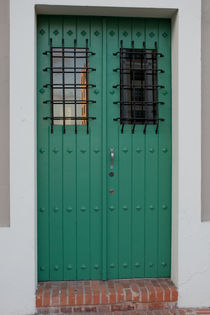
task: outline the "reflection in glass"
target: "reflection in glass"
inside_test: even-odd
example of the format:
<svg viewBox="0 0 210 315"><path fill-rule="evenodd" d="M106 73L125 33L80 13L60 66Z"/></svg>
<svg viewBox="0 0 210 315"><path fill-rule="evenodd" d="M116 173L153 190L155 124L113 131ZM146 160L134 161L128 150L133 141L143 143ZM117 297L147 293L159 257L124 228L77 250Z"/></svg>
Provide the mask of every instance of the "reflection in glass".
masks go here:
<svg viewBox="0 0 210 315"><path fill-rule="evenodd" d="M66 125L74 125L75 123L74 117L81 117L81 119L76 121L77 125L86 125L86 120L82 119L82 117L86 117L87 103L86 83L87 83L86 56L86 50L81 48L76 48L76 57L80 58L74 58L74 51L69 49L65 49L64 54L64 71L62 65L62 48L56 48L56 52L53 53L53 84L56 85L53 89L54 113L54 117L64 118L63 105L63 98L65 101L65 117L70 117L74 119L66 119L65 122ZM59 125L63 125L63 119L58 120L54 120L54 124ZM64 72L64 81L63 78L63 70ZM63 90L63 83L65 87Z"/></svg>

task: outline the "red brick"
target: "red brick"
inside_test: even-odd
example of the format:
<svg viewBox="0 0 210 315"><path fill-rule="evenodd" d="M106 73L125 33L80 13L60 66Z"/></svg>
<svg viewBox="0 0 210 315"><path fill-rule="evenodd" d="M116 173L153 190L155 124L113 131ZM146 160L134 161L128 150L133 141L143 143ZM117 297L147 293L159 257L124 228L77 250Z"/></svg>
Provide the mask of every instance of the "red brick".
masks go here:
<svg viewBox="0 0 210 315"><path fill-rule="evenodd" d="M132 296L132 300L136 302L139 302L140 300L140 294L137 286L136 283L131 283L131 288L133 292Z"/></svg>
<svg viewBox="0 0 210 315"><path fill-rule="evenodd" d="M109 291L109 303L111 304L115 304L116 302L116 293L114 289L115 288L110 288Z"/></svg>
<svg viewBox="0 0 210 315"><path fill-rule="evenodd" d="M155 302L155 291L152 285L152 284L147 281L145 284L146 288L148 289L149 297L149 301L147 302Z"/></svg>
<svg viewBox="0 0 210 315"><path fill-rule="evenodd" d="M61 285L61 290L60 301L60 305L62 306L66 306L67 304L67 282L63 282Z"/></svg>
<svg viewBox="0 0 210 315"><path fill-rule="evenodd" d="M75 296L73 295L69 295L68 300L68 305L73 306L75 306L76 302L75 304Z"/></svg>
<svg viewBox="0 0 210 315"><path fill-rule="evenodd" d="M118 311L125 311L134 310L134 305L130 304L126 304L124 303L122 304L116 304L111 306L111 309L113 312Z"/></svg>
<svg viewBox="0 0 210 315"><path fill-rule="evenodd" d="M44 293L43 300L43 305L44 307L48 307L51 306L50 303L50 289L46 289Z"/></svg>
<svg viewBox="0 0 210 315"><path fill-rule="evenodd" d="M97 312L109 312L110 310L110 305L101 305L97 306Z"/></svg>
<svg viewBox="0 0 210 315"><path fill-rule="evenodd" d="M168 287L168 286L163 279L160 279L159 282L162 288L163 288L164 294L164 301L170 301L170 291Z"/></svg>
<svg viewBox="0 0 210 315"><path fill-rule="evenodd" d="M143 287L141 289L141 302L144 303L149 301L148 296L147 290Z"/></svg>
<svg viewBox="0 0 210 315"><path fill-rule="evenodd" d="M93 292L93 304L95 305L100 304L100 293L98 292Z"/></svg>
<svg viewBox="0 0 210 315"><path fill-rule="evenodd" d="M122 286L118 283L116 283L115 286L117 293L117 301L118 303L124 301L124 296Z"/></svg>
<svg viewBox="0 0 210 315"><path fill-rule="evenodd" d="M36 307L42 307L43 303L43 291L42 286L37 289L36 298Z"/></svg>
<svg viewBox="0 0 210 315"><path fill-rule="evenodd" d="M178 292L176 288L174 287L171 288L172 294L172 298L171 296L172 300L171 298L172 301L177 301L178 297Z"/></svg>
<svg viewBox="0 0 210 315"><path fill-rule="evenodd" d="M125 290L124 288L125 293L125 297L126 301L132 301L132 294L130 288L126 288Z"/></svg>
<svg viewBox="0 0 210 315"><path fill-rule="evenodd" d="M60 302L59 304L59 287L54 287L52 291L52 301L50 306L59 306Z"/></svg>
<svg viewBox="0 0 210 315"><path fill-rule="evenodd" d="M83 305L83 293L77 292L76 297L76 305Z"/></svg>
<svg viewBox="0 0 210 315"><path fill-rule="evenodd" d="M107 288L105 284L106 283L102 283L100 286L101 296L101 304L107 304L109 303L108 299L108 295Z"/></svg>
<svg viewBox="0 0 210 315"><path fill-rule="evenodd" d="M70 307L61 307L61 312L64 313L68 313L66 314L71 313L72 313L72 308Z"/></svg>
<svg viewBox="0 0 210 315"><path fill-rule="evenodd" d="M91 295L91 293L86 293L84 296L84 303L85 305L89 305L92 304Z"/></svg>

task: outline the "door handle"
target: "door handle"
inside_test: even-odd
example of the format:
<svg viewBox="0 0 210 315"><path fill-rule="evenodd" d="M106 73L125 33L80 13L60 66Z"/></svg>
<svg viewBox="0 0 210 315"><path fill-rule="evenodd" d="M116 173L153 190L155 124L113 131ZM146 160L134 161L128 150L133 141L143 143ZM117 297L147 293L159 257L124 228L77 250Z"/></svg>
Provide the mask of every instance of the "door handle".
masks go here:
<svg viewBox="0 0 210 315"><path fill-rule="evenodd" d="M110 148L111 162L110 170L111 169L113 169L114 165L114 148Z"/></svg>

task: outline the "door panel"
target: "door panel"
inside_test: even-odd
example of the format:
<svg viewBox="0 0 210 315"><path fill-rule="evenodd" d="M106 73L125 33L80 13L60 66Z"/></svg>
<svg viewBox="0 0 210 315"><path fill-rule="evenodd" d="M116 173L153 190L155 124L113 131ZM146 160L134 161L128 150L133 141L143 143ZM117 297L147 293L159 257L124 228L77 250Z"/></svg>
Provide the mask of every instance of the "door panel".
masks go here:
<svg viewBox="0 0 210 315"><path fill-rule="evenodd" d="M38 16L38 48L37 53L38 75L37 85L38 89L37 129L38 143L38 252L38 276L40 281L52 280L100 279L140 277L170 277L171 211L171 117L170 20L151 19L57 16ZM88 66L97 69L89 72L89 83L97 85L89 88L89 100L95 100L97 104L89 104L89 115L97 118L89 121L89 135L85 126L77 122L77 134L74 124L67 125L64 134L62 124L54 126L51 134L50 122L42 119L50 114L50 106L42 102L50 99L50 87L43 89L43 85L50 82L50 71L43 72L44 67L50 66L50 56L42 53L50 48L50 37L54 47L62 47L62 38L66 47L74 47L74 39L78 48L85 48L87 38L89 50L97 54L88 58ZM159 126L159 130L156 135L156 125L148 125L144 135L144 125L136 125L134 134L132 132L133 124L125 125L122 134L120 122L112 120L120 115L120 105L112 103L120 100L120 88L113 88L113 85L120 83L120 73L112 70L120 67L120 57L112 55L120 49L122 39L124 48L132 48L132 40L135 48L143 48L144 41L147 49L154 49L156 41L158 46L158 52L164 53L164 58L158 58L158 68L166 71L158 74L158 84L165 85L164 89L159 90L159 100L166 105L158 105L159 117L166 119ZM114 152L113 168L111 168L111 148Z"/></svg>

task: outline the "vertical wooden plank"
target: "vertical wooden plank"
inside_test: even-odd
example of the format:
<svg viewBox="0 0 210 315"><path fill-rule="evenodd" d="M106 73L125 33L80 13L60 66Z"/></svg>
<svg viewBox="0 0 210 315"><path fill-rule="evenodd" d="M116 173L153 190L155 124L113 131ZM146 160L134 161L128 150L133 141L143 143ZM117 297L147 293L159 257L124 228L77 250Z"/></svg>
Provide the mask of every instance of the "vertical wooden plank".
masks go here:
<svg viewBox="0 0 210 315"><path fill-rule="evenodd" d="M131 258L132 264L131 277L144 277L144 210L144 165L145 143L145 136L143 133L144 125L136 125L134 134L132 134L132 200L132 241L131 248L132 246ZM134 47L139 49L143 49L143 42L145 39L145 21L142 19L133 19L132 34L132 40L134 40Z"/></svg>
<svg viewBox="0 0 210 315"><path fill-rule="evenodd" d="M158 59L158 68L165 70L165 73L159 73L159 84L166 86L159 94L159 101L166 103L159 106L159 116L166 120L160 124L159 133L159 227L158 250L159 250L158 257L158 275L161 277L170 277L171 253L171 51L170 20L159 20L159 40L158 51L164 54L164 57Z"/></svg>
<svg viewBox="0 0 210 315"><path fill-rule="evenodd" d="M62 157L62 126L55 125L53 133L49 135L49 160L50 158L49 164L50 174L49 178L50 184L50 266L50 280L59 280L63 279L63 229L62 196L63 180L62 176L63 172ZM62 47L62 17L49 17L50 25L50 38L52 38L52 43L54 47Z"/></svg>
<svg viewBox="0 0 210 315"><path fill-rule="evenodd" d="M78 126L77 141L77 279L90 279L90 148L91 134L87 134L85 125ZM86 39L90 40L90 35L89 18L85 17L77 17L77 47L86 47Z"/></svg>
<svg viewBox="0 0 210 315"><path fill-rule="evenodd" d="M38 236L38 281L45 281L49 280L49 265L50 261L49 252L49 205L48 200L49 196L48 185L48 135L49 122L43 120L43 117L49 115L49 107L43 104L44 100L49 99L49 91L43 88L43 85L49 82L50 80L49 72L43 72L44 67L49 66L49 56L44 56L43 52L49 49L48 30L48 18L45 16L39 16L37 22L38 26L37 31L37 70L37 192L38 196L37 207L37 214L38 222L37 226L38 230L37 232Z"/></svg>
<svg viewBox="0 0 210 315"><path fill-rule="evenodd" d="M125 125L123 133L122 134L119 128L119 245L119 278L129 278L131 273L131 213L132 215L131 206L131 195L132 183L131 172L132 168L131 166L132 162L131 145L131 133L132 125ZM123 48L131 48L131 19L119 18L119 48L121 40L123 40Z"/></svg>
<svg viewBox="0 0 210 315"><path fill-rule="evenodd" d="M102 279L105 280L107 279L107 211L107 174L106 176L107 167L106 163L107 159L106 148L107 150L107 67L107 57L105 53L107 48L107 41L106 34L107 30L106 19L105 17L103 20L103 36L102 45L103 49L102 64L102 77L103 93L102 100L103 98L102 120L102 143L103 147L102 164L102 186L103 184L102 197L103 216L102 218L103 222L102 227L102 258L103 262Z"/></svg>
<svg viewBox="0 0 210 315"><path fill-rule="evenodd" d="M90 151L90 220L90 259L91 263L90 270L90 279L102 279L102 213L103 209L102 204L102 118L102 92L103 94L102 85L102 22L100 18L92 17L91 18L90 50L97 54L89 57L89 66L97 69L94 71L90 71L89 76L89 83L97 85L94 89L90 89L89 94L89 100L96 100L96 104L89 104L89 115L96 117L96 120L90 121L90 132L91 136Z"/></svg>
<svg viewBox="0 0 210 315"><path fill-rule="evenodd" d="M103 121L106 117L107 124L104 128L104 133L107 134L107 147L105 147L104 153L106 164L103 166L106 168L105 173L107 177L107 191L105 188L105 196L107 199L107 209L105 208L107 212L107 278L119 278L118 261L118 239L119 235L118 230L118 199L119 195L118 182L119 171L118 164L118 136L119 122L114 122L112 118L119 117L120 113L120 108L119 104L113 104L114 101L118 101L120 97L119 89L113 89L113 85L119 83L119 72L113 72L113 68L119 68L119 56L113 56L113 53L117 52L119 48L118 41L118 18L107 18L107 26L106 33L104 29L104 35L107 42L106 50L103 49L104 58L105 60L104 65L106 68L105 80L107 81L105 94L106 92L107 103L104 102ZM113 169L111 169L110 147L114 149L114 160ZM112 170L114 176L107 176ZM109 193L112 189L115 193ZM107 111L105 110L107 105Z"/></svg>
<svg viewBox="0 0 210 315"><path fill-rule="evenodd" d="M77 156L76 151L76 136L73 125L68 125L70 126L66 126L66 134L63 135L63 240L64 262L64 280L76 280L76 269L77 265L76 256L76 231L77 227L76 212L77 207L76 200L76 160ZM74 47L74 39L76 35L76 17L65 16L63 23L63 35L65 47Z"/></svg>
<svg viewBox="0 0 210 315"><path fill-rule="evenodd" d="M158 136L155 132L156 126L154 125L147 125L146 138L145 163L146 164L145 175L145 194L146 198L145 205L145 277L157 277L157 269L158 247ZM148 19L150 20L146 20L146 48L151 49L155 49L155 41L158 41L158 25L157 20Z"/></svg>

